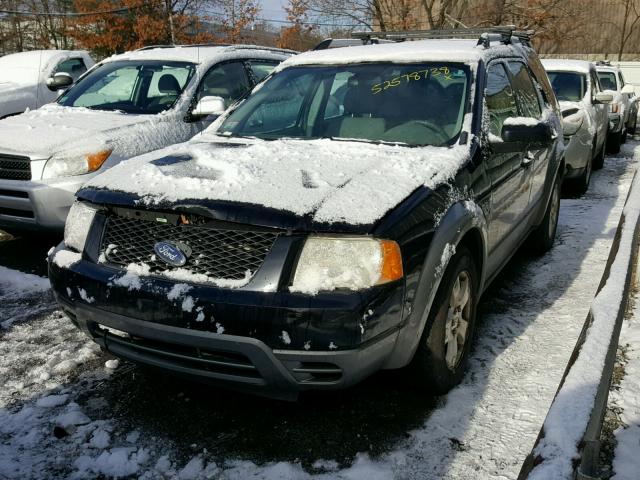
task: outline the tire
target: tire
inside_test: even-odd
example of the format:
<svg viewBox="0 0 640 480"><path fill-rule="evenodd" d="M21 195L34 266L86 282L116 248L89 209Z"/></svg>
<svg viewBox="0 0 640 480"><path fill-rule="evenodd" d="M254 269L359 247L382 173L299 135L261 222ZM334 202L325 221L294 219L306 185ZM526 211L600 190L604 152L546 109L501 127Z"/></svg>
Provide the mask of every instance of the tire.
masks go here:
<svg viewBox="0 0 640 480"><path fill-rule="evenodd" d="M473 337L478 296L478 274L476 265L470 252L466 247L460 246L456 254L452 257L444 274L428 317L426 326L415 355L408 370L410 383L415 387L432 394L443 395L460 382L463 376ZM459 293L455 294L454 287ZM450 307L453 302L454 308Z"/></svg>
<svg viewBox="0 0 640 480"><path fill-rule="evenodd" d="M568 181L569 190L573 193L579 195L583 195L588 189L590 182L591 175L593 167L593 160L589 158L585 165L585 169L581 176L577 178Z"/></svg>
<svg viewBox="0 0 640 480"><path fill-rule="evenodd" d="M626 143L628 139L628 129L626 128L625 127L622 133L621 139L621 143L623 144Z"/></svg>
<svg viewBox="0 0 640 480"><path fill-rule="evenodd" d="M609 153L616 154L620 152L620 150L622 139L622 131L618 132L609 134L606 143L606 151Z"/></svg>
<svg viewBox="0 0 640 480"><path fill-rule="evenodd" d="M629 132L632 137L635 135L637 127L637 113L634 117L633 124L627 128L627 132Z"/></svg>
<svg viewBox="0 0 640 480"><path fill-rule="evenodd" d="M543 220L540 224L531 234L528 240L529 248L533 253L540 255L545 253L551 249L554 243L556 234L560 207L560 199L562 179L559 172L555 181Z"/></svg>
<svg viewBox="0 0 640 480"><path fill-rule="evenodd" d="M605 147L607 143L606 137L600 150L596 154L593 159L592 168L594 170L598 170L604 167L605 154L606 155Z"/></svg>

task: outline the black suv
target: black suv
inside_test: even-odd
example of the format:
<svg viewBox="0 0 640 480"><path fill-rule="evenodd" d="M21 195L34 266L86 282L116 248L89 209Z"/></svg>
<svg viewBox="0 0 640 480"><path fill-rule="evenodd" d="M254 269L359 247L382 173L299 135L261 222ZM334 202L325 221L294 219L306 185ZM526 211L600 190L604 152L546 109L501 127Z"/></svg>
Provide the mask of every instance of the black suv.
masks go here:
<svg viewBox="0 0 640 480"><path fill-rule="evenodd" d="M547 251L554 241L559 209L559 192L564 170L558 107L547 77L525 34L501 29L468 39L430 39L311 52L290 58L197 139L130 160L93 179L78 194L66 224L65 239L49 257L49 276L60 305L77 326L113 355L189 377L280 398L295 398L300 390L343 388L379 370L407 367L415 384L443 393L460 381L473 334L476 306L481 293L526 239L534 250Z"/></svg>

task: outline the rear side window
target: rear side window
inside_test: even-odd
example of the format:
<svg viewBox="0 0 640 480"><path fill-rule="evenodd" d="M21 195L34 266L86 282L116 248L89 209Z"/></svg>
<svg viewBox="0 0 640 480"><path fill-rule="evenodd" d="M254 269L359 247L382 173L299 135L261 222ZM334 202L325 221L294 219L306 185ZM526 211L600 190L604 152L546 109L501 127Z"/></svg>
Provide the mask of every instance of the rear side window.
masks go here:
<svg viewBox="0 0 640 480"><path fill-rule="evenodd" d="M523 63L511 61L508 64L512 77L512 84L515 95L520 111L520 115L525 117L540 118L542 113L536 88L526 67Z"/></svg>
<svg viewBox="0 0 640 480"><path fill-rule="evenodd" d="M489 129L491 134L500 137L503 123L507 118L517 116L518 112L511 84L503 64L496 63L489 66L487 73L486 98L487 107L489 115Z"/></svg>

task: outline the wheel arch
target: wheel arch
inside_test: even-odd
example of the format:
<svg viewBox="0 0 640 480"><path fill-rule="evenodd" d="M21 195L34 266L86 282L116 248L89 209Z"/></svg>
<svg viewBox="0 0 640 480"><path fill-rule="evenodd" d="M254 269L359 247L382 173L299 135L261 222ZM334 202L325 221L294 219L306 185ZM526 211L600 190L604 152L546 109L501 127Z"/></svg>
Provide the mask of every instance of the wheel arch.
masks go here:
<svg viewBox="0 0 640 480"><path fill-rule="evenodd" d="M458 202L451 206L439 222L425 256L416 286L407 288L405 296L405 317L397 338L394 349L383 367L384 369L400 368L409 364L413 358L425 328L431 328L427 324L429 313L444 273L451 259L462 244L472 252L478 272L478 286L479 292L483 291L487 274L485 270L487 263L487 225L484 213L478 204L469 200Z"/></svg>

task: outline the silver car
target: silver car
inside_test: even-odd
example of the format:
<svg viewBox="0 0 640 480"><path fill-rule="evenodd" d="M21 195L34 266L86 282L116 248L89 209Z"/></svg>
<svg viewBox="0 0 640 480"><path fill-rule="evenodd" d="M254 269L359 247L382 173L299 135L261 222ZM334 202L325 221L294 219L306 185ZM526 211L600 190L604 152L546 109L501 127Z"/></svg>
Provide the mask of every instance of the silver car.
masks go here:
<svg viewBox="0 0 640 480"><path fill-rule="evenodd" d="M283 50L252 46L179 46L167 48L148 48L111 57L101 62L88 72L53 104L0 121L0 228L11 230L29 229L62 231L67 214L77 190L89 179L122 161L151 151L188 140L208 126L216 115L245 94L291 53Z"/></svg>
<svg viewBox="0 0 640 480"><path fill-rule="evenodd" d="M564 60L542 60L562 111L565 148L565 158L567 169L565 175L565 183L578 193L584 193L588 188L592 170L602 168L604 161L609 119L608 118L608 105L613 99L613 92L602 92L595 66L588 61Z"/></svg>

